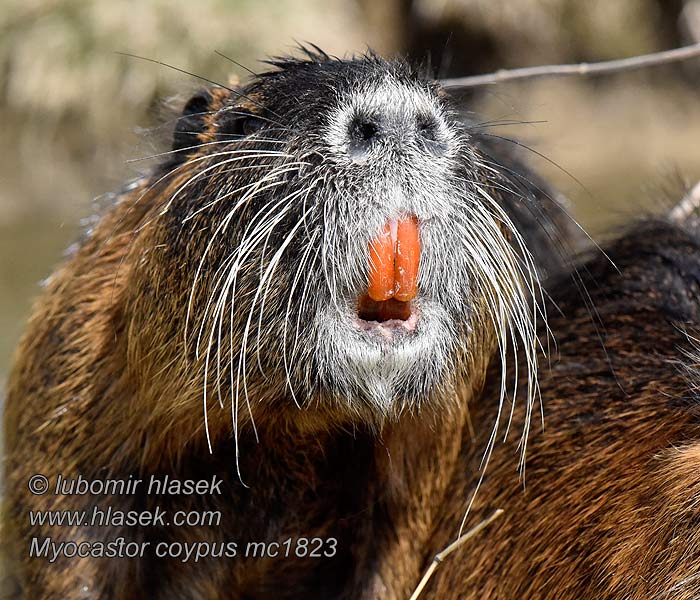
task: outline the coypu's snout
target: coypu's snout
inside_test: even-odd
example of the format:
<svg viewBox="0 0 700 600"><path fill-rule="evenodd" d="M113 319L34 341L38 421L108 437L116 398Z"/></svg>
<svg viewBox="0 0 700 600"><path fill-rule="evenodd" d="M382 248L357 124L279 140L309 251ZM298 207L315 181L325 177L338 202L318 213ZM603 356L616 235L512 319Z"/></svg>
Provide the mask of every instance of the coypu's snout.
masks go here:
<svg viewBox="0 0 700 600"><path fill-rule="evenodd" d="M382 233L369 243L369 280L367 292L360 297L358 303L358 317L365 321L385 322L391 320L407 321L411 315L411 303L418 291L418 273L420 258L420 240L418 219L414 214L399 220L393 219L387 222Z"/></svg>

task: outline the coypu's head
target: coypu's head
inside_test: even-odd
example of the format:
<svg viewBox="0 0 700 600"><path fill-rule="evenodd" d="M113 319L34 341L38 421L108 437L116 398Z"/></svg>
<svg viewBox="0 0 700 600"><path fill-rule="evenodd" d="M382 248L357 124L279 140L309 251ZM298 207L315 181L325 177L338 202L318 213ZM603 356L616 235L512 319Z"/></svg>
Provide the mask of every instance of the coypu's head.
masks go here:
<svg viewBox="0 0 700 600"><path fill-rule="evenodd" d="M459 119L437 84L418 76L407 64L370 55L346 61L310 52L305 58L273 61L274 68L237 89L215 88L192 97L177 125L173 156L152 181L149 194L157 199L145 221L156 233L141 257L144 285L151 289L151 302L170 324L168 342L143 336L144 356L166 343L184 357L193 382L206 391L205 407L232 404L236 414L250 411L251 416L314 413L328 420L378 422L421 406L442 406L455 398L455 390L482 381L486 363L496 347L514 344L535 362L531 287L537 282L531 258L498 200L499 191L507 187L502 173L477 152L468 127ZM164 366L178 357L158 355Z"/></svg>

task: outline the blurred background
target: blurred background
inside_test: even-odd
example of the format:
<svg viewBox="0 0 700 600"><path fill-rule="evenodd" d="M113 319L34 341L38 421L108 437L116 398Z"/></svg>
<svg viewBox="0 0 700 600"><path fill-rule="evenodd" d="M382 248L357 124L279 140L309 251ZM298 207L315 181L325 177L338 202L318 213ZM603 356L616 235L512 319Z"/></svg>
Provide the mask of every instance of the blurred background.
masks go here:
<svg viewBox="0 0 700 600"><path fill-rule="evenodd" d="M0 15L0 349L0 390L7 373L10 357L39 286L80 231L81 221L92 213L95 199L137 174L145 165L133 160L153 153L167 145L167 99L175 94L186 95L200 84L194 79L167 68L116 54L124 51L168 63L224 83L231 74L247 75L242 69L216 54L217 50L255 70L264 56L293 52L295 41L310 41L339 57L371 47L385 55L402 54L431 65L438 77L449 77L538 64L603 60L651 52L700 40L700 0L517 0L275 0L3 0ZM518 137L533 149L530 163L571 199L573 215L597 238L639 214L664 208L700 176L700 60L597 79L542 80L490 87L464 96L464 102L487 120L513 119L530 123L494 129L494 133Z"/></svg>

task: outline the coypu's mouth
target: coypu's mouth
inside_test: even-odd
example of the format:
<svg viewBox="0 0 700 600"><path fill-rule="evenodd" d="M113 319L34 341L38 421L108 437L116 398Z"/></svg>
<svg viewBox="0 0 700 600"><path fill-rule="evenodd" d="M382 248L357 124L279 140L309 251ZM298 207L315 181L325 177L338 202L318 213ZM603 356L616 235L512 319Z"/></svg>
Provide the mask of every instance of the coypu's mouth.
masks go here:
<svg viewBox="0 0 700 600"><path fill-rule="evenodd" d="M399 329L414 330L417 316L413 309L411 301L416 297L420 253L419 222L414 214L401 219L392 219L386 223L383 232L369 243L369 281L366 293L359 297L357 305L357 315L360 326L366 330L376 328L379 323L389 329Z"/></svg>
<svg viewBox="0 0 700 600"><path fill-rule="evenodd" d="M403 302L392 299L378 303L365 295L360 298L358 302L356 324L359 329L368 332L378 332L381 336L390 340L394 338L394 334L411 333L417 331L418 317L418 312L411 302Z"/></svg>
<svg viewBox="0 0 700 600"><path fill-rule="evenodd" d="M412 308L411 301L401 301L393 298L383 301L374 301L367 293L359 298L357 309L358 316L361 321L384 323L392 320L405 321L409 320L412 314Z"/></svg>

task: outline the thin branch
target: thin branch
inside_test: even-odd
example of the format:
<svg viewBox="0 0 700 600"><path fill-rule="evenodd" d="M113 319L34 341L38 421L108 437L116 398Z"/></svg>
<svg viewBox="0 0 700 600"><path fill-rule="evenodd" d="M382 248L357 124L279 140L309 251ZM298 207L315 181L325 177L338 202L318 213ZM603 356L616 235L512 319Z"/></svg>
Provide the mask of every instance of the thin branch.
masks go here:
<svg viewBox="0 0 700 600"><path fill-rule="evenodd" d="M669 214L669 218L673 221L678 222L682 222L694 213L697 213L700 208L700 182L699 182L691 189L690 189L680 202L673 208Z"/></svg>
<svg viewBox="0 0 700 600"><path fill-rule="evenodd" d="M655 53L614 60L591 63L535 66L510 70L503 69L487 74L440 80L443 87L450 88L457 87L468 88L524 79L570 76L574 75L587 76L607 74L676 62L700 57L700 43Z"/></svg>
<svg viewBox="0 0 700 600"><path fill-rule="evenodd" d="M434 573L446 557L463 545L467 541L503 514L503 509L497 509L493 514L479 523L445 548L435 556L412 595L409 600L417 600Z"/></svg>

